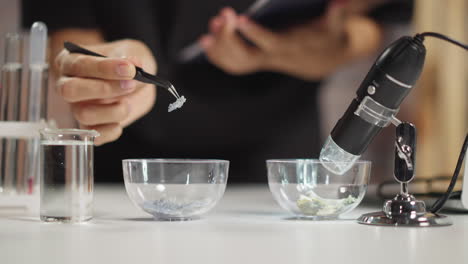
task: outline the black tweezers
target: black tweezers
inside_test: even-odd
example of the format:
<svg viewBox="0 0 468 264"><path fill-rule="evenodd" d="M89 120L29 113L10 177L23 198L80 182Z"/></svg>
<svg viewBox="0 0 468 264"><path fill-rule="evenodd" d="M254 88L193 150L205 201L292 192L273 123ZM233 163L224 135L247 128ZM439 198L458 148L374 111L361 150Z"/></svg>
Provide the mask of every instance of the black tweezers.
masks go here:
<svg viewBox="0 0 468 264"><path fill-rule="evenodd" d="M136 73L133 79L146 83L154 84L163 87L167 90L176 98L180 98L180 97L174 86L168 81L157 76L150 74L146 72L141 68L135 65ZM64 47L71 53L78 53L86 55L101 57L105 58L105 56L99 54L81 47L73 43L69 42L64 42Z"/></svg>

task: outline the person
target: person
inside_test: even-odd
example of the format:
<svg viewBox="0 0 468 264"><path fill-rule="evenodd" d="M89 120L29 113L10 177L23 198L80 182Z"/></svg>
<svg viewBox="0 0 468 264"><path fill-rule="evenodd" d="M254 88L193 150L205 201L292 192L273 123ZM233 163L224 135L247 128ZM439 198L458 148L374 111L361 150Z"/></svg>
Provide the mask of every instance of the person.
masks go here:
<svg viewBox="0 0 468 264"><path fill-rule="evenodd" d="M39 1L23 1L23 25L28 26L35 20L43 21L49 26L52 64L52 72L56 80L56 91L70 106L71 113L81 128L98 130L102 135L96 139L95 160L95 180L100 181L122 181L121 160L127 158L209 158L231 160L229 182L266 182L265 160L273 158L305 158L318 157L321 145L318 93L320 82L341 66L355 59L374 52L379 46L382 34L379 25L365 14L376 1L367 0L359 9L352 1L330 1L324 14L305 23L280 31L269 30L237 12L244 10L254 1L242 0L232 2L233 7L223 7L221 1L154 1L150 0L128 1L122 0L109 2L43 0ZM168 113L167 106L174 99L165 91L131 79L135 73L135 65L170 80L188 100L182 109ZM182 63L177 60L179 51L197 39L208 60ZM110 58L102 58L70 53L62 49L64 40L74 42ZM255 44L250 46L243 38Z"/></svg>

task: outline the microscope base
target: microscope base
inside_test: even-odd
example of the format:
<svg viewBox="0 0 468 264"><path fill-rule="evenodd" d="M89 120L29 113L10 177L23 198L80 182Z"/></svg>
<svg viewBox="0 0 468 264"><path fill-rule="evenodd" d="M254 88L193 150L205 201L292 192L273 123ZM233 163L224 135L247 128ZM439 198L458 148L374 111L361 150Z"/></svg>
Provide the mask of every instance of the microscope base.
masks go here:
<svg viewBox="0 0 468 264"><path fill-rule="evenodd" d="M449 226L453 224L449 217L442 215L430 213L428 212L424 214L420 215L410 215L402 216L404 215L389 217L382 211L380 212L376 212L365 214L358 218L358 223L368 225L380 226L407 227L434 227Z"/></svg>

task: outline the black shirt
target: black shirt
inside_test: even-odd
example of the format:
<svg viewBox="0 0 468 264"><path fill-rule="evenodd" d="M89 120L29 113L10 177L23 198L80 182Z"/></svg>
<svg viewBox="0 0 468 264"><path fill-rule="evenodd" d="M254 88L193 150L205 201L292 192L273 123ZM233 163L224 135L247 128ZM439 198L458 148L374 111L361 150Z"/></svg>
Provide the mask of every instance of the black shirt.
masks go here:
<svg viewBox="0 0 468 264"><path fill-rule="evenodd" d="M231 160L229 182L266 182L265 160L273 158L317 158L321 145L317 95L319 82L308 82L278 73L264 72L241 76L234 76L227 74L208 63L179 64L176 58L181 49L196 40L201 34L206 33L209 19L218 13L219 9L229 5L238 11L244 11L254 0L206 0L202 1L184 0L159 1L153 0L76 1L44 0L39 1L23 1L23 26L28 27L36 20L44 21L52 32L66 27L98 28L103 32L105 39L109 41L126 38L138 39L146 43L152 50L158 62L159 74L172 82L180 93L187 97L187 102L182 109L169 113L166 106L174 100L166 91L159 89L156 103L151 112L125 129L120 140L95 148L95 180L100 181L122 181L121 159L130 158L208 158Z"/></svg>

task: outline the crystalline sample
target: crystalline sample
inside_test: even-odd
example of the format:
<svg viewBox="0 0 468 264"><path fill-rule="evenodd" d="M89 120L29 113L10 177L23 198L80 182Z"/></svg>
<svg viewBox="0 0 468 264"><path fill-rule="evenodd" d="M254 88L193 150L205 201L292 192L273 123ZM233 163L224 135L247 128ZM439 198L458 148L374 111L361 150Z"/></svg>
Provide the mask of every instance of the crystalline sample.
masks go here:
<svg viewBox="0 0 468 264"><path fill-rule="evenodd" d="M186 101L186 98L183 96L180 97L174 102L170 104L168 108L168 112L171 112L179 108L181 108Z"/></svg>
<svg viewBox="0 0 468 264"><path fill-rule="evenodd" d="M346 198L342 199L327 199L319 198L314 195L305 196L307 195L301 195L299 199L298 199L296 203L299 209L304 215L313 216L323 216L334 215L342 211L344 207L353 205L357 200L357 198L350 195Z"/></svg>
<svg viewBox="0 0 468 264"><path fill-rule="evenodd" d="M186 201L180 201L180 202L175 199L161 199L153 201L145 201L142 206L144 210L154 213L152 214L165 215L178 215L191 214L206 207L210 204L210 200Z"/></svg>

